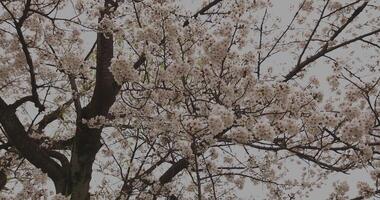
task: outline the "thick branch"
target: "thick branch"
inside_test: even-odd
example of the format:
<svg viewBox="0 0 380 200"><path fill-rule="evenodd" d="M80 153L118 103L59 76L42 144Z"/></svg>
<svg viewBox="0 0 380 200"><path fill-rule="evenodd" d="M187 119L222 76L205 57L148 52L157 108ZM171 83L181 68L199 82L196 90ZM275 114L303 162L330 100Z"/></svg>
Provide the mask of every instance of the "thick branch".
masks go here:
<svg viewBox="0 0 380 200"><path fill-rule="evenodd" d="M190 17L195 18L197 18L198 15L202 15L205 14L206 10L207 11L216 5L220 2L224 0L215 0L211 2L202 8L197 12L193 15ZM189 20L186 20L183 25L183 27L185 27L189 25Z"/></svg>
<svg viewBox="0 0 380 200"><path fill-rule="evenodd" d="M366 6L367 6L368 2L364 2L360 7L358 7L348 19L340 28L336 30L332 36L331 35L330 41L333 41L347 26L349 24L363 11Z"/></svg>
<svg viewBox="0 0 380 200"><path fill-rule="evenodd" d="M189 163L187 159L186 158L182 158L182 159L175 163L159 178L160 184L164 185L164 184L168 183L180 172L184 169L188 167Z"/></svg>
<svg viewBox="0 0 380 200"><path fill-rule="evenodd" d="M46 115L43 118L38 124L38 131L40 132L49 124L57 119L61 116L63 111L69 106L72 104L73 100L74 99L71 99L65 103L57 108L57 109Z"/></svg>
<svg viewBox="0 0 380 200"><path fill-rule="evenodd" d="M23 97L20 99L14 102L13 104L9 105L12 109L16 109L23 104L29 101L33 102L34 97L32 96L26 96L24 97Z"/></svg>
<svg viewBox="0 0 380 200"><path fill-rule="evenodd" d="M195 18L199 15L202 15L203 14L210 9L216 5L223 0L215 0L211 2L205 6L192 16Z"/></svg>
<svg viewBox="0 0 380 200"><path fill-rule="evenodd" d="M23 15L20 18L18 22L16 20L14 23L18 38L25 56L25 58L29 68L31 87L32 94L33 98L33 101L35 105L40 111L44 111L44 107L40 102L37 90L38 87L36 81L36 75L35 73L33 61L30 52L28 48L28 45L26 41L23 33L21 29L24 22L27 19L29 10L30 8L31 0L27 0L23 11Z"/></svg>
<svg viewBox="0 0 380 200"><path fill-rule="evenodd" d="M0 112L2 113L0 116L0 121L5 131L7 137L9 141L21 154L24 157L31 163L38 168L39 168L51 178L54 182L56 184L63 181L65 179L64 170L60 165L50 158L48 152L40 148L38 144L34 143L32 139L28 137L27 133L25 131L23 126L16 115L14 109L10 108L2 98L0 98Z"/></svg>
<svg viewBox="0 0 380 200"><path fill-rule="evenodd" d="M326 9L328 4L329 4L329 0L327 0L324 7L323 8L321 12L320 18L318 20L315 26L306 43L299 57L297 62L297 66L299 65L301 61L303 56L307 49L311 41L319 26L323 18L323 17L325 10Z"/></svg>
<svg viewBox="0 0 380 200"><path fill-rule="evenodd" d="M328 53L339 48L347 45L362 39L371 35L372 35L376 34L380 32L380 28L375 30L357 37L350 40L346 41L334 46L330 47L331 48L326 47L322 49L317 53L314 55L310 57L309 57L298 65L285 76L285 82L290 80L291 79L301 71L309 64L313 62L323 56L327 53Z"/></svg>

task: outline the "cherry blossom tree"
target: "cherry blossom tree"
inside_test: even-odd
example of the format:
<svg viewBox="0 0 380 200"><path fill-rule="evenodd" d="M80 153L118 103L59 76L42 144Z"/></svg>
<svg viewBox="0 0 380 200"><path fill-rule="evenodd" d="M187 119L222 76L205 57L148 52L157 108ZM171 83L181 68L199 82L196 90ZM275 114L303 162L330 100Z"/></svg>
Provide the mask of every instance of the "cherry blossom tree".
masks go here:
<svg viewBox="0 0 380 200"><path fill-rule="evenodd" d="M333 174L347 174L357 169L371 176L372 180L357 183L355 188L343 181L333 183L330 199L364 199L379 196L380 160L380 2L376 0L299 0L295 1L263 0L199 0L195 1L155 0L0 0L0 77L0 197L15 199L159 199L237 199L240 189L261 185L268 199L306 199L312 191L322 187ZM279 5L286 14L281 16L273 10ZM250 190L252 197L256 195L254 190ZM358 193L350 193L354 188Z"/></svg>

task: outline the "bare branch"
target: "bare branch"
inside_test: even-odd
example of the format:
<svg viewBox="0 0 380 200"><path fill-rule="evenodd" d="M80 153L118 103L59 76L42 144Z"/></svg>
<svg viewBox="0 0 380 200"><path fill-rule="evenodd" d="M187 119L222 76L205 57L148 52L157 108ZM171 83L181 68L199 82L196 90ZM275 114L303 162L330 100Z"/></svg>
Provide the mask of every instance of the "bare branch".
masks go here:
<svg viewBox="0 0 380 200"><path fill-rule="evenodd" d="M324 48L314 55L310 57L309 57L298 65L285 76L284 82L288 81L301 71L309 64L313 62L323 56L327 53L328 53L339 48L347 45L362 39L369 36L376 34L380 32L380 28L375 30L357 37L350 40L346 41L334 46L328 48Z"/></svg>

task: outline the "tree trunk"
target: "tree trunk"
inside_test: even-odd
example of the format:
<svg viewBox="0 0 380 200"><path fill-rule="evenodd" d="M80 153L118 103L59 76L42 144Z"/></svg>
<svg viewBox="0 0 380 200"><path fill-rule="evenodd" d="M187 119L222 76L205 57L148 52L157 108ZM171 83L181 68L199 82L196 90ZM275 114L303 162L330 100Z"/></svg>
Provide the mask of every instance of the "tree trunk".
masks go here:
<svg viewBox="0 0 380 200"><path fill-rule="evenodd" d="M86 200L90 198L89 191L89 184L91 180L92 168L96 155L102 145L100 141L101 137L102 128L90 128L85 124L78 120L76 133L72 150L70 166L71 182L71 200ZM97 116L107 116L110 108L113 104L120 89L120 86L115 81L112 74L109 69L113 55L113 38L111 34L107 35L104 33L97 33L97 49L96 80L94 92L90 103L84 108L82 110L80 114L82 118L88 120ZM112 1L106 0L105 3L105 11L102 13L101 18L110 11L110 6L115 6Z"/></svg>

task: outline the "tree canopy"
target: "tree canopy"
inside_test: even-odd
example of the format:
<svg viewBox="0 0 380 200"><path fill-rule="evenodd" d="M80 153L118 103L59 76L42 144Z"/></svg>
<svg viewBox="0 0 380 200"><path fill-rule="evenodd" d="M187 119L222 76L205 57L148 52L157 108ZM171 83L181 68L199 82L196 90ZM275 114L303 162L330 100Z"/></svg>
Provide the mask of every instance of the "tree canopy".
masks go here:
<svg viewBox="0 0 380 200"><path fill-rule="evenodd" d="M98 199L216 199L257 198L260 192L267 199L308 199L317 188L330 187L328 199L362 199L379 197L380 157L380 2L376 0L303 0L291 1L269 0L196 0L190 1L168 0L0 0L0 198L27 199L70 199L75 200ZM365 182L350 183L340 180L325 186L332 175L348 176L356 169L371 177ZM261 186L261 190L250 189L243 195L238 191Z"/></svg>

